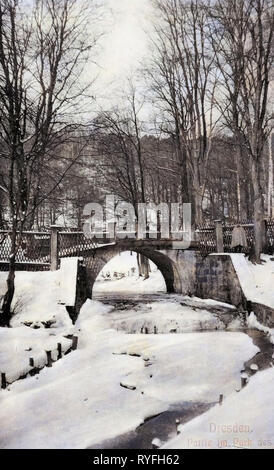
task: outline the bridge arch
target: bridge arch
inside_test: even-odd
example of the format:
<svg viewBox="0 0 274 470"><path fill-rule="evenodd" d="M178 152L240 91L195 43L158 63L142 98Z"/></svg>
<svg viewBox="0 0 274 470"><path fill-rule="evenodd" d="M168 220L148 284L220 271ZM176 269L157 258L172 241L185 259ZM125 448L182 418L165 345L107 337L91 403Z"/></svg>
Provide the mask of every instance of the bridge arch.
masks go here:
<svg viewBox="0 0 274 470"><path fill-rule="evenodd" d="M96 252L85 258L85 262L87 273L89 296L92 297L92 292L94 284L99 274L109 261L123 251L130 251L142 254L154 263L162 274L166 285L167 293L172 293L176 292L180 293L182 289L180 276L175 263L167 254L159 250L147 247L134 247L136 246L122 248L116 245L107 245L96 249Z"/></svg>

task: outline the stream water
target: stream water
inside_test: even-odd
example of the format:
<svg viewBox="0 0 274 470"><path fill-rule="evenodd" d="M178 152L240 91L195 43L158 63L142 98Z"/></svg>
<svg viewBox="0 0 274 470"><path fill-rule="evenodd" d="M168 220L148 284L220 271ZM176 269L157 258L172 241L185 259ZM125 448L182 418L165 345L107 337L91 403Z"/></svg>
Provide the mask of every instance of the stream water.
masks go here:
<svg viewBox="0 0 274 470"><path fill-rule="evenodd" d="M206 411L216 404L216 402L211 403L205 402L180 402L169 407L169 409L156 416L149 418L135 430L110 440L106 440L98 445L90 448L111 449L152 449L152 440L156 437L164 442L176 435L177 429L176 422L182 424L187 422ZM144 304L164 301L179 302L183 305L189 305L193 306L193 311L200 308L211 312L220 317L224 322L227 325L238 312L218 305L208 305L201 302L191 303L191 301L178 295L157 294L107 293L94 295L94 298L106 304L114 306L114 311L131 310L140 310ZM245 371L249 377L252 373L250 366L252 364L257 364L260 371L271 366L273 361L272 357L274 350L274 345L270 343L265 333L257 330L245 329L238 330L250 336L253 342L260 350L256 355L244 364L244 369L238 373Z"/></svg>

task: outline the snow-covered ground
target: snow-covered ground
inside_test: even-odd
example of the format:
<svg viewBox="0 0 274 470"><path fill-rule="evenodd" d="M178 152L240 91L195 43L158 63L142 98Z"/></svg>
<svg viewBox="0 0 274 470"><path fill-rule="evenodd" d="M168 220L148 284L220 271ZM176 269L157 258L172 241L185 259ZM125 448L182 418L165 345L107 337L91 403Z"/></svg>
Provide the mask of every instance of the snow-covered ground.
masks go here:
<svg viewBox="0 0 274 470"><path fill-rule="evenodd" d="M112 258L104 267L99 275L99 279L104 279L107 274L113 279L116 273L118 274L122 274L127 276L131 276L138 273L137 255L135 252L125 251ZM150 266L153 272L157 269L154 263L150 261Z"/></svg>
<svg viewBox="0 0 274 470"><path fill-rule="evenodd" d="M128 293L132 292L137 293L162 293L166 292L166 288L164 279L159 270L151 273L148 279L146 280L142 277L136 275L116 280L115 279L109 280L97 280L94 285L93 292L95 295L101 293L115 292Z"/></svg>
<svg viewBox="0 0 274 470"><path fill-rule="evenodd" d="M169 296L126 310L114 311L113 306L89 299L83 307L74 327L65 309L64 302L70 301L71 292L66 288L75 272L63 264L63 269L54 273L17 273L14 306L17 313L12 322L13 329L0 328L0 372L7 372L7 378L15 378L28 370L28 357L34 357L39 364L44 364L46 349L54 349L57 342L61 342L65 351L71 341L63 337L73 333L79 337L78 349L54 363L52 368L44 368L39 375L15 382L5 390L0 390L0 448L83 448L98 445L104 440L116 437L134 429L148 417L166 410L173 404L186 401L216 403L221 393L225 396L224 406L215 408L184 426L195 426L188 436L206 435L208 422L229 419L239 424L251 424L254 435L271 440L274 448L274 418L271 414L270 399L274 373L273 369L255 376L248 387L239 393L233 392L240 387L240 373L244 363L255 355L258 349L247 335L241 332L218 331L198 332L201 328L223 329L222 321L206 308L225 306L209 299L205 301L196 298ZM182 334L128 334L146 325L149 329L157 325L157 333L176 329ZM43 321L54 321L50 329L35 329L25 326L26 322L34 326L43 326ZM184 442L171 440L166 446L185 446ZM3 293L6 273L0 273L0 283ZM136 293L136 282L131 275L130 284ZM183 428L178 440L187 437ZM232 306L226 306L230 315L234 312ZM116 281L103 281L105 285L123 281ZM158 272L153 267L151 280ZM246 423L248 410L251 419ZM244 401L242 414L240 400ZM247 394L252 385L253 393ZM138 280L145 285L149 281ZM218 412L227 413L219 417Z"/></svg>
<svg viewBox="0 0 274 470"><path fill-rule="evenodd" d="M139 277L138 272L137 258L136 253L127 251L116 256L106 264L106 265L99 275L94 285L93 290L93 294L112 292L123 292L146 293L151 293L166 292L166 287L164 279L161 273L157 268L154 263L150 261L150 266L151 272L149 278L145 281L143 277ZM116 275L119 277L123 276L124 277L116 279Z"/></svg>
<svg viewBox="0 0 274 470"><path fill-rule="evenodd" d="M52 368L44 368L39 375L15 383L7 389L0 392L0 448L82 448L97 444L105 439L117 436L135 428L147 417L167 409L171 403L187 400L217 402L220 393L228 394L239 387L241 370L244 361L253 356L258 349L253 345L251 339L243 333L214 332L206 333L190 333L182 335L130 335L115 331L109 327L108 314L112 308L95 301L87 301L83 308L75 326L75 331L79 336L79 349L54 364Z"/></svg>

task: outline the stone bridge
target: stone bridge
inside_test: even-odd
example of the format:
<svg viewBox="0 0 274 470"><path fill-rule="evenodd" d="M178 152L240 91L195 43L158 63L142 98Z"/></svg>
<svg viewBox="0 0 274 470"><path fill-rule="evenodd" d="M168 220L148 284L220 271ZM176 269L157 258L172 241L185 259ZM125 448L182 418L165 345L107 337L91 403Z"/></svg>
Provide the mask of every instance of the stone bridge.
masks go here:
<svg viewBox="0 0 274 470"><path fill-rule="evenodd" d="M83 253L84 263L86 267L91 293L95 281L100 272L109 261L123 251L132 251L143 255L154 263L162 274L166 284L167 293L181 293L186 280L183 273L180 268L181 264L178 260L180 254L179 250L171 249L171 242L159 242L147 241L147 243L138 243L138 241L132 242L127 241L105 246L99 247L88 255L88 253Z"/></svg>
<svg viewBox="0 0 274 470"><path fill-rule="evenodd" d="M227 232L218 221L214 227L196 231L190 245L187 249L177 248L173 240L165 239L137 239L101 240L101 245L92 240L86 239L83 232L63 232L55 227L49 232L25 232L20 235L21 244L16 256L17 270L55 270L59 268L61 258L76 257L82 259L79 263L75 304L66 307L73 321L77 318L81 306L87 298L92 298L92 292L94 284L100 272L111 259L123 251L131 251L142 254L153 262L163 275L168 293L180 293L186 295L194 295L201 298L208 298L232 304L239 308L253 310L261 321L269 326L274 325L274 312L265 306L257 304L249 305L244 295L236 272L229 254L230 246L230 239ZM9 231L2 231L0 243L0 270L7 270L9 265L8 261L10 253ZM273 248L274 233L272 229L268 231L269 245ZM246 228L247 233L252 233L253 229L249 224ZM250 247L252 242L252 236L248 238Z"/></svg>
<svg viewBox="0 0 274 470"><path fill-rule="evenodd" d="M220 301L234 305L239 310L254 311L261 322L270 327L274 327L274 310L264 305L248 301L245 297L236 272L229 254L214 253L208 254L201 253L194 244L185 250L173 248L170 241L131 241L126 241L99 247L94 250L87 250L82 252L83 259L79 271L77 286L76 305L68 311L73 321L77 318L82 304L88 298L92 298L92 290L97 277L106 264L114 257L124 251L131 251L142 254L155 263L162 274L166 284L167 293L175 293Z"/></svg>
<svg viewBox="0 0 274 470"><path fill-rule="evenodd" d="M200 252L194 242L188 249L175 249L169 240L138 240L125 240L120 242L102 246L92 250L83 250L81 254L82 260L82 269L84 273L83 278L87 287L87 291L83 295L91 298L94 284L100 272L109 261L123 251L131 251L142 254L153 262L162 274L165 281L167 293L181 293L185 295L195 295L202 298L211 298L239 306L243 304L243 297L241 288L231 260L230 256L225 254L216 254L206 255Z"/></svg>

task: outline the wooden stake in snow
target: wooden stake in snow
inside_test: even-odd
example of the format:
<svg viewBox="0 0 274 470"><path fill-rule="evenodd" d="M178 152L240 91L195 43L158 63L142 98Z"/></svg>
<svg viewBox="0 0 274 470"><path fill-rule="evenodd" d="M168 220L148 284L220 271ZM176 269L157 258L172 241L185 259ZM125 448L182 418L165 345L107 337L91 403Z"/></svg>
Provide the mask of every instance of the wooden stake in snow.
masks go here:
<svg viewBox="0 0 274 470"><path fill-rule="evenodd" d="M5 373L1 373L1 387L2 389L6 389L7 385L6 379L6 375Z"/></svg>
<svg viewBox="0 0 274 470"><path fill-rule="evenodd" d="M159 449L161 447L162 443L160 440L161 439L155 438L152 441L152 449Z"/></svg>
<svg viewBox="0 0 274 470"><path fill-rule="evenodd" d="M76 336L72 336L72 350L76 350L78 345L78 337Z"/></svg>
<svg viewBox="0 0 274 470"><path fill-rule="evenodd" d="M29 358L29 363L30 367L34 367L34 359L33 358Z"/></svg>
<svg viewBox="0 0 274 470"><path fill-rule="evenodd" d="M222 405L223 401L223 394L220 394L219 399L219 405Z"/></svg>
<svg viewBox="0 0 274 470"><path fill-rule="evenodd" d="M57 354L57 360L62 358L62 345L63 344L59 343L57 345L58 356Z"/></svg>
<svg viewBox="0 0 274 470"><path fill-rule="evenodd" d="M250 367L250 369L253 376L259 369L258 365L254 363L255 364L251 364Z"/></svg>
<svg viewBox="0 0 274 470"><path fill-rule="evenodd" d="M242 373L241 376L241 386L243 389L246 385L248 381L248 375L246 373Z"/></svg>
<svg viewBox="0 0 274 470"><path fill-rule="evenodd" d="M154 326L154 334L157 334L157 328L158 327Z"/></svg>
<svg viewBox="0 0 274 470"><path fill-rule="evenodd" d="M180 419L176 419L175 422L176 428L176 432L178 436L181 432L179 429L180 421Z"/></svg>
<svg viewBox="0 0 274 470"><path fill-rule="evenodd" d="M52 362L51 351L46 351L47 359L47 367L52 367Z"/></svg>
<svg viewBox="0 0 274 470"><path fill-rule="evenodd" d="M145 334L148 334L148 328L146 326L145 330Z"/></svg>

